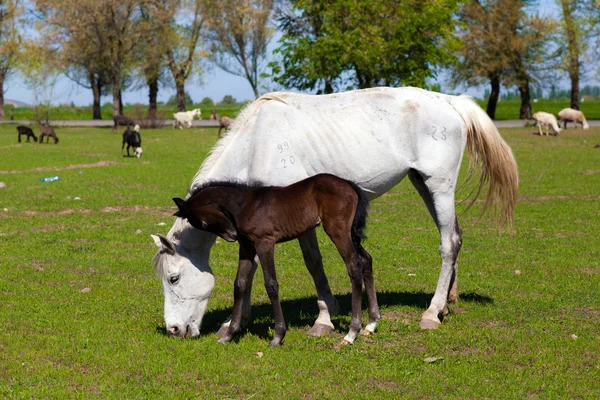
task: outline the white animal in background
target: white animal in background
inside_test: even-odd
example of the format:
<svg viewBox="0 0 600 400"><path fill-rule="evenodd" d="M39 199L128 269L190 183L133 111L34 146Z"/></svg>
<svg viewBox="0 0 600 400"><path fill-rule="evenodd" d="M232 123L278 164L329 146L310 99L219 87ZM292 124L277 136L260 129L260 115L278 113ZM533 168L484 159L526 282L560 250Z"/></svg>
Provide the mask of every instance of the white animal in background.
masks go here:
<svg viewBox="0 0 600 400"><path fill-rule="evenodd" d="M198 108L191 111L180 112L173 114L175 121L172 128L178 127L182 130L184 126L188 128L192 127L192 122L195 116L198 116L201 120L201 109Z"/></svg>
<svg viewBox="0 0 600 400"><path fill-rule="evenodd" d="M567 127L567 122L572 122L576 124L581 124L583 129L585 130L589 129L589 124L588 124L584 115L581 111L570 108L565 108L558 113L559 121L562 121L564 125L564 129L568 128Z"/></svg>
<svg viewBox="0 0 600 400"><path fill-rule="evenodd" d="M543 136L541 127L545 127L545 134L548 135L549 126L551 127L556 137L560 131L556 117L552 114L544 112L537 112L533 114L533 118L536 122L540 136Z"/></svg>

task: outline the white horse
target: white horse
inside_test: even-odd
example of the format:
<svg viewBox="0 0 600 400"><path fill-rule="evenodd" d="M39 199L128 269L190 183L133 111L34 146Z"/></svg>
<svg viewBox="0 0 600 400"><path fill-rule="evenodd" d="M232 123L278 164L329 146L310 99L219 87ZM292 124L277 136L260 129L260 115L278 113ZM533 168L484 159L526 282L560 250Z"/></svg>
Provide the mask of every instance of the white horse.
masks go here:
<svg viewBox="0 0 600 400"><path fill-rule="evenodd" d="M182 130L184 126L188 128L192 127L192 122L195 116L201 117L201 109L198 108L191 111L179 112L173 114L174 118L174 123L173 128L178 127Z"/></svg>
<svg viewBox="0 0 600 400"><path fill-rule="evenodd" d="M488 116L470 97L445 95L414 88L376 88L335 94L318 96L283 92L266 94L249 105L242 111L227 134L218 142L193 179L190 190L211 181L261 182L266 185L285 186L319 173L329 173L357 183L372 199L382 195L396 185L407 175L420 194L440 232L440 253L442 265L437 287L429 308L423 313L420 325L422 329L436 329L440 324L440 316L447 312L447 302L457 301L457 258L462 243L461 232L455 213L454 195L465 146L470 150L470 173L478 165L482 166L476 198L487 183L489 187L483 209L501 205L499 222L511 222L517 195L518 177L517 166L511 151ZM210 250L215 241L215 235L194 229L185 219L177 218L167 236L152 236L159 249L154 259L155 272L162 278L164 297L164 317L168 333L177 336L198 337L202 319L214 285L214 278L208 261ZM333 328L330 317L339 310L331 291L323 267L315 231L312 230L298 238L306 265L312 275L318 295L319 316L308 333L312 335L328 334ZM243 302L243 320L247 321L250 315L250 295ZM227 321L218 333L226 331Z"/></svg>

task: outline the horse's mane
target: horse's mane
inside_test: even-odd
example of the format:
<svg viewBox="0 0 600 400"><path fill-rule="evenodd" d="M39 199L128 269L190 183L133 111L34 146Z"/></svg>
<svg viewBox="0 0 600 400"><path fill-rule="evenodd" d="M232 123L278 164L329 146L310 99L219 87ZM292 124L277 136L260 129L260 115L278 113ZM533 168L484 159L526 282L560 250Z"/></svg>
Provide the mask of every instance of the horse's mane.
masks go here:
<svg viewBox="0 0 600 400"><path fill-rule="evenodd" d="M211 150L209 154L194 177L190 186L190 192L195 191L196 187L201 186L205 180L205 176L211 171L220 157L236 135L241 134L246 126L249 120L258 113L259 109L268 101L277 101L286 103L283 97L289 93L281 92L279 93L268 93L262 96L258 99L250 103L243 108L238 116L234 120L230 128L225 134L215 145Z"/></svg>

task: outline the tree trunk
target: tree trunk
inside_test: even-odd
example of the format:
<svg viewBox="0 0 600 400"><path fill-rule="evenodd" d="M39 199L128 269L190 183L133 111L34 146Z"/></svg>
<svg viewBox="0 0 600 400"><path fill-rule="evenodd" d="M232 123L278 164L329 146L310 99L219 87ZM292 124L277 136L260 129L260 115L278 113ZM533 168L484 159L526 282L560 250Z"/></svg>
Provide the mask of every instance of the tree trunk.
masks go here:
<svg viewBox="0 0 600 400"><path fill-rule="evenodd" d="M5 75L1 73L0 78L0 120L4 121L6 119L5 114L4 90L4 81Z"/></svg>
<svg viewBox="0 0 600 400"><path fill-rule="evenodd" d="M186 111L185 106L185 94L184 83L182 82L176 82L176 94L177 106L178 112Z"/></svg>
<svg viewBox="0 0 600 400"><path fill-rule="evenodd" d="M495 114L499 96L500 92L500 80L499 75L492 75L490 78L491 88L491 92L488 100L487 107L486 111L489 117L493 120L495 120Z"/></svg>
<svg viewBox="0 0 600 400"><path fill-rule="evenodd" d="M93 94L93 120L102 120L101 111L101 92L102 88L100 83L92 74L89 79Z"/></svg>
<svg viewBox="0 0 600 400"><path fill-rule="evenodd" d="M113 76L111 80L112 89L113 105L113 117L121 115L121 110L122 108L120 104L120 80L118 76L116 78Z"/></svg>
<svg viewBox="0 0 600 400"><path fill-rule="evenodd" d="M325 79L325 83L324 94L330 94L334 92L333 87L331 80L327 79Z"/></svg>
<svg viewBox="0 0 600 400"><path fill-rule="evenodd" d="M519 118L522 119L531 119L532 117L531 97L529 83L527 79L523 84L519 86L519 90L521 99L520 113Z"/></svg>
<svg viewBox="0 0 600 400"><path fill-rule="evenodd" d="M570 0L561 0L563 15L567 37L568 57L568 70L571 82L571 100L570 107L579 111L579 99L580 95L579 84L579 71L580 67L579 62L579 46L574 18L572 13L573 11L570 7Z"/></svg>
<svg viewBox="0 0 600 400"><path fill-rule="evenodd" d="M122 90L119 87L119 115L124 115L123 110Z"/></svg>
<svg viewBox="0 0 600 400"><path fill-rule="evenodd" d="M148 117L151 121L157 119L157 105L158 83L158 79L152 79L149 83L149 98Z"/></svg>

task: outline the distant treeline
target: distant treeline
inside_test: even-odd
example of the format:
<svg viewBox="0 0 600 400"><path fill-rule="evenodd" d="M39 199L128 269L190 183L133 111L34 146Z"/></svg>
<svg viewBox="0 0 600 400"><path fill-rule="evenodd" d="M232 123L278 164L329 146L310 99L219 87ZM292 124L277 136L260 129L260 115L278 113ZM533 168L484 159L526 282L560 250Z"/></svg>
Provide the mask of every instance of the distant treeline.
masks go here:
<svg viewBox="0 0 600 400"><path fill-rule="evenodd" d="M570 98L571 94L570 89L565 89L559 88L555 85L552 85L545 95L541 87L533 88L531 94L533 99L540 99L544 98L549 99L559 99ZM580 91L581 97L590 97L596 99L600 98L600 86L585 85ZM512 89L508 89L501 95L501 99L510 101L514 100L516 101L521 99L518 89L510 90ZM484 93L484 99L489 98L490 92L487 88Z"/></svg>

